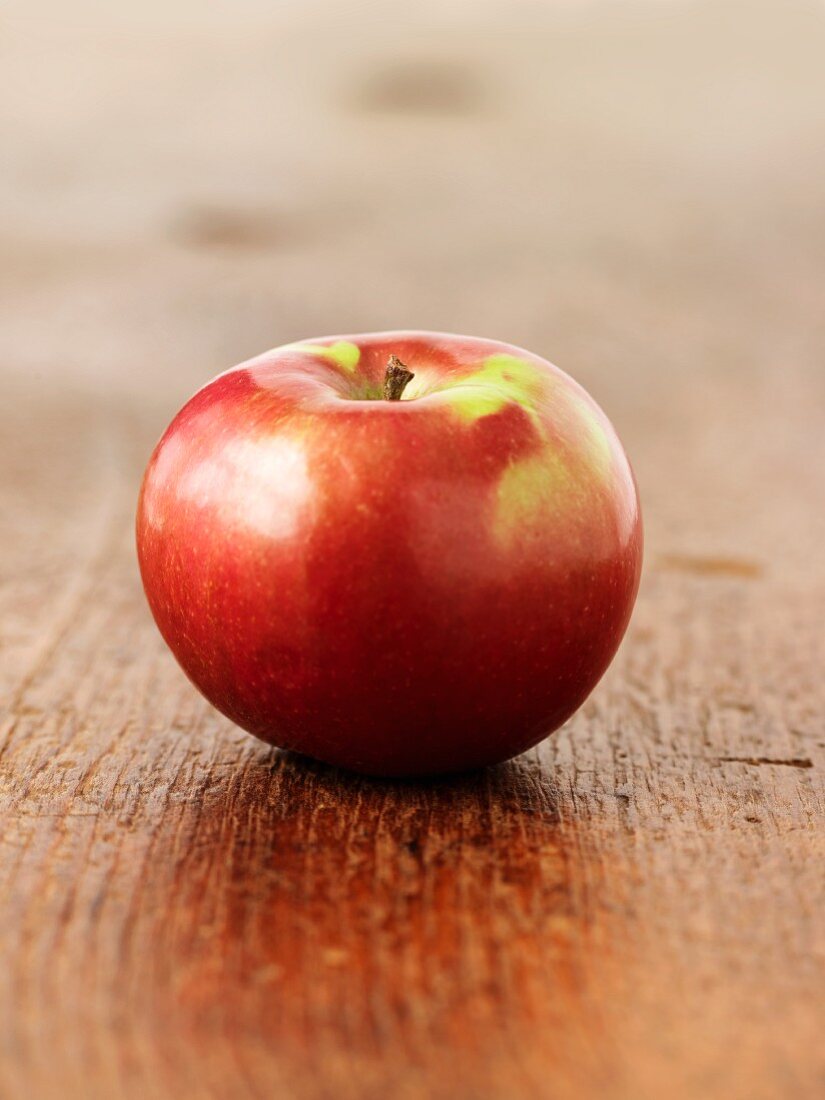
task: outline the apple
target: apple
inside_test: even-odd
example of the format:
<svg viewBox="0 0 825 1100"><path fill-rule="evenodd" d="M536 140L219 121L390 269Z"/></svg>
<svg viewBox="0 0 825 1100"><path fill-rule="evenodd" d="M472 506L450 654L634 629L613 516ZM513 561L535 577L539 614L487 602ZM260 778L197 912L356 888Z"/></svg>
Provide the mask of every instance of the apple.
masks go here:
<svg viewBox="0 0 825 1100"><path fill-rule="evenodd" d="M565 721L582 703L609 665L626 628L637 592L642 558L642 526L636 486L626 455L608 419L584 389L547 360L503 342L444 334L408 331L316 339L271 350L216 377L183 406L159 442L144 474L137 515L137 548L146 595L161 633L189 678L211 703L241 727L270 743L346 768L383 777L455 772L502 761L530 748Z"/></svg>

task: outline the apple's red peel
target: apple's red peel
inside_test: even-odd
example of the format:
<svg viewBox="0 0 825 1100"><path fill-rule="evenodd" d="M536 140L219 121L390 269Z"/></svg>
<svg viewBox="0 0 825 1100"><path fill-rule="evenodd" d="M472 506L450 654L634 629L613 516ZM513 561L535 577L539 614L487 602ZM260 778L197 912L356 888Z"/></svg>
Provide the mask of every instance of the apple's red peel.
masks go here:
<svg viewBox="0 0 825 1100"><path fill-rule="evenodd" d="M530 747L566 720L591 691L614 655L633 608L642 561L642 525L635 482L624 452L607 418L581 387L544 359L499 342L431 333L398 332L316 340L276 349L219 376L193 397L173 420L148 463L137 512L137 545L144 587L160 631L191 680L220 711L262 739L356 771L395 776L449 772L501 761Z"/></svg>

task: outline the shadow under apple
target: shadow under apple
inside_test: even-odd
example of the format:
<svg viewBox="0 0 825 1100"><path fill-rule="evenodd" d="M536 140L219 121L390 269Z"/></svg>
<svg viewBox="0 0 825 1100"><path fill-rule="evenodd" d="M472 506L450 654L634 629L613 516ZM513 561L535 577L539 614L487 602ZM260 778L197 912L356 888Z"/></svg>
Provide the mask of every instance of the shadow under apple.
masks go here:
<svg viewBox="0 0 825 1100"><path fill-rule="evenodd" d="M305 1071L307 1050L348 1072L355 1066L364 1083L391 1054L402 1073L437 1063L445 1085L460 1086L460 1054L483 1060L504 1043L524 1062L532 1033L540 1026L545 1050L554 1040L550 1029L577 993L575 940L581 919L571 881L571 862L579 852L568 826L561 827L552 783L534 755L446 780L391 781L361 778L292 754L260 747L243 760L216 766L199 797L185 805L176 826L156 843L157 898L176 897L175 919L157 923L158 1013L171 1029L213 1033L217 1042L238 1044L250 1075L262 1087L272 1084L273 1049L279 1066ZM144 919L158 919L146 897Z"/></svg>

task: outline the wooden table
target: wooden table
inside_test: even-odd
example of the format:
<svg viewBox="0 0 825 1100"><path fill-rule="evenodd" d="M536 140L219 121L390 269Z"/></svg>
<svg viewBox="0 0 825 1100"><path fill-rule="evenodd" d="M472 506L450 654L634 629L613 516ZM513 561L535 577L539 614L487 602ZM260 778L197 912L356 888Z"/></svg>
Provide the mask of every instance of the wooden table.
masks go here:
<svg viewBox="0 0 825 1100"><path fill-rule="evenodd" d="M760 4L419 4L401 20L324 3L296 5L103 5L11 2L4 32L0 360L0 808L0 1094L6 1100L69 1098L492 1098L815 1097L823 1087L823 842L825 527L825 222L822 217L825 7L789 0ZM403 326L479 332L537 349L581 379L611 415L636 465L647 520L647 565L633 625L614 666L580 713L539 749L497 769L438 784L369 782L268 750L214 714L183 678L152 625L138 582L130 528L139 476L154 440L186 395L217 371L268 346L307 335Z"/></svg>

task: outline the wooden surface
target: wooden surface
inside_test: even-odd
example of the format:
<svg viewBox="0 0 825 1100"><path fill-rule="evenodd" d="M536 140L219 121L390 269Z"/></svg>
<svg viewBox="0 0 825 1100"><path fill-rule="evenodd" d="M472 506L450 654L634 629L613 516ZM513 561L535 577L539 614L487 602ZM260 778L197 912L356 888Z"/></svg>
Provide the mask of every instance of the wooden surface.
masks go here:
<svg viewBox="0 0 825 1100"><path fill-rule="evenodd" d="M17 1098L490 1098L817 1097L825 1086L823 1049L825 461L825 68L825 6L814 3L421 3L405 16L329 4L106 4L10 1L3 27L0 321L0 808L0 1096ZM369 783L267 749L217 717L184 680L151 623L138 583L130 529L139 476L153 442L184 397L215 372L265 347L304 336L398 326L477 332L535 348L580 378L612 416L637 469L647 521L647 569L630 634L612 669L581 712L552 740L507 766L447 783Z"/></svg>

